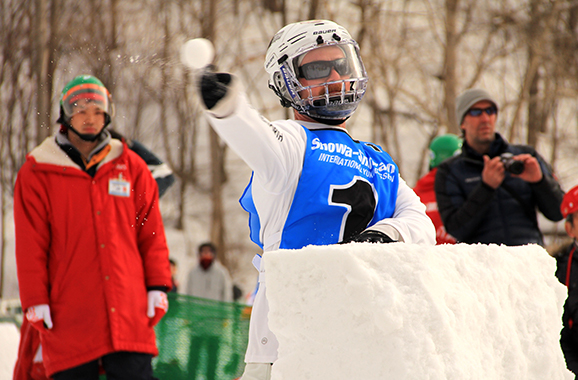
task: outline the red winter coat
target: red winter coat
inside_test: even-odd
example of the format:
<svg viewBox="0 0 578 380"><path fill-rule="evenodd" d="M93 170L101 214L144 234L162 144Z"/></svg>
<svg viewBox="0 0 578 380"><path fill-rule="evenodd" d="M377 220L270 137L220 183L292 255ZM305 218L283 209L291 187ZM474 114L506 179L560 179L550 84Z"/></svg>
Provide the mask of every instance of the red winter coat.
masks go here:
<svg viewBox="0 0 578 380"><path fill-rule="evenodd" d="M57 146L54 137L49 137L29 154L17 177L14 198L14 213L16 236L16 255L20 294L23 310L35 305L49 304L54 328L41 332L44 364L48 375L91 361L111 352L124 351L158 354L154 332L147 316L147 286L170 286L171 281L166 240L162 221L158 206L158 188L144 161L118 140L110 140L111 150L100 164L94 178L82 170Z"/></svg>
<svg viewBox="0 0 578 380"><path fill-rule="evenodd" d="M35 357L40 345L40 335L37 329L33 327L25 317L23 320L20 331L20 342L19 344L17 360L14 367L13 376L13 380L49 380L45 373L45 369L42 362L34 362Z"/></svg>
<svg viewBox="0 0 578 380"><path fill-rule="evenodd" d="M447 233L444 226L439 213L434 189L435 179L437 168L434 168L421 178L418 181L413 189L420 199L426 206L426 213L432 221L436 229L436 240L437 244L455 244L456 240L454 237Z"/></svg>

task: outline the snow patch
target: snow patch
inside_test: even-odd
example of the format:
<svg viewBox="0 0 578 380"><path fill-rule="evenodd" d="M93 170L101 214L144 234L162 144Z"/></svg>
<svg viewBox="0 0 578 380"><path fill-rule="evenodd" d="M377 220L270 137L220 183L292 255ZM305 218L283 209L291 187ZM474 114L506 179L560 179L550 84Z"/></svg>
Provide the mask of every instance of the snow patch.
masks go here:
<svg viewBox="0 0 578 380"><path fill-rule="evenodd" d="M540 246L509 247L493 245L446 245L430 247L400 243L380 245L364 243L321 247L313 245L300 250L281 250L264 255L267 275L267 293L270 303L269 324L279 340L279 358L273 367L272 379L506 379L572 379L573 375L567 370L559 344L562 308L566 295L565 287L555 278L555 260Z"/></svg>

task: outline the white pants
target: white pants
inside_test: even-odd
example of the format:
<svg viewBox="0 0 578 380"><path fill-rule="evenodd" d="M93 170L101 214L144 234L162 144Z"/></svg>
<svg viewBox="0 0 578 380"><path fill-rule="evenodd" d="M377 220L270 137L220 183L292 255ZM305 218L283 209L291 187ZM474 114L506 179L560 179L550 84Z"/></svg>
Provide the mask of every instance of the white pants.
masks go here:
<svg viewBox="0 0 578 380"><path fill-rule="evenodd" d="M259 288L255 297L250 320L248 345L244 361L247 363L274 363L277 358L278 340L269 328L268 323L268 301L266 297L266 290L265 273L262 268L259 277Z"/></svg>
<svg viewBox="0 0 578 380"><path fill-rule="evenodd" d="M247 363L243 374L239 380L270 380L271 376L271 372L272 364L268 363Z"/></svg>

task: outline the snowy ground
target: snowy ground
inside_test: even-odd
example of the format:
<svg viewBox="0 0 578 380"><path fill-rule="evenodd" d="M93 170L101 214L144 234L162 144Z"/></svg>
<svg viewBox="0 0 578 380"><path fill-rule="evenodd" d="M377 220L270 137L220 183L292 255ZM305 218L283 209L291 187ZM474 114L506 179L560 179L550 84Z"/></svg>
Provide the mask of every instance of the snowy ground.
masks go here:
<svg viewBox="0 0 578 380"><path fill-rule="evenodd" d="M0 323L0 380L7 380L12 379L12 375L15 361L16 361L19 339L19 332L15 324L9 323Z"/></svg>
<svg viewBox="0 0 578 380"><path fill-rule="evenodd" d="M301 250L272 252L265 256L271 325L280 342L279 359L273 369L273 380L421 379L489 379L562 380L574 378L566 369L558 342L565 289L554 277L555 260L538 246L510 247L466 245L427 247L400 243L381 245L358 244L323 247L307 247ZM14 324L0 324L0 380L11 379L19 337Z"/></svg>

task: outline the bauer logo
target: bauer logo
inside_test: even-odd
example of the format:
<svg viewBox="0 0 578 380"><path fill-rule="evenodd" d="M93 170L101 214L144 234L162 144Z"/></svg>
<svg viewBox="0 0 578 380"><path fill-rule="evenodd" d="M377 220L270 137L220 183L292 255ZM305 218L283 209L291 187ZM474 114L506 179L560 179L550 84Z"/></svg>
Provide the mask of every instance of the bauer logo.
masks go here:
<svg viewBox="0 0 578 380"><path fill-rule="evenodd" d="M336 33L336 29L330 29L326 30L318 31L313 32L313 35L327 34L332 33Z"/></svg>

